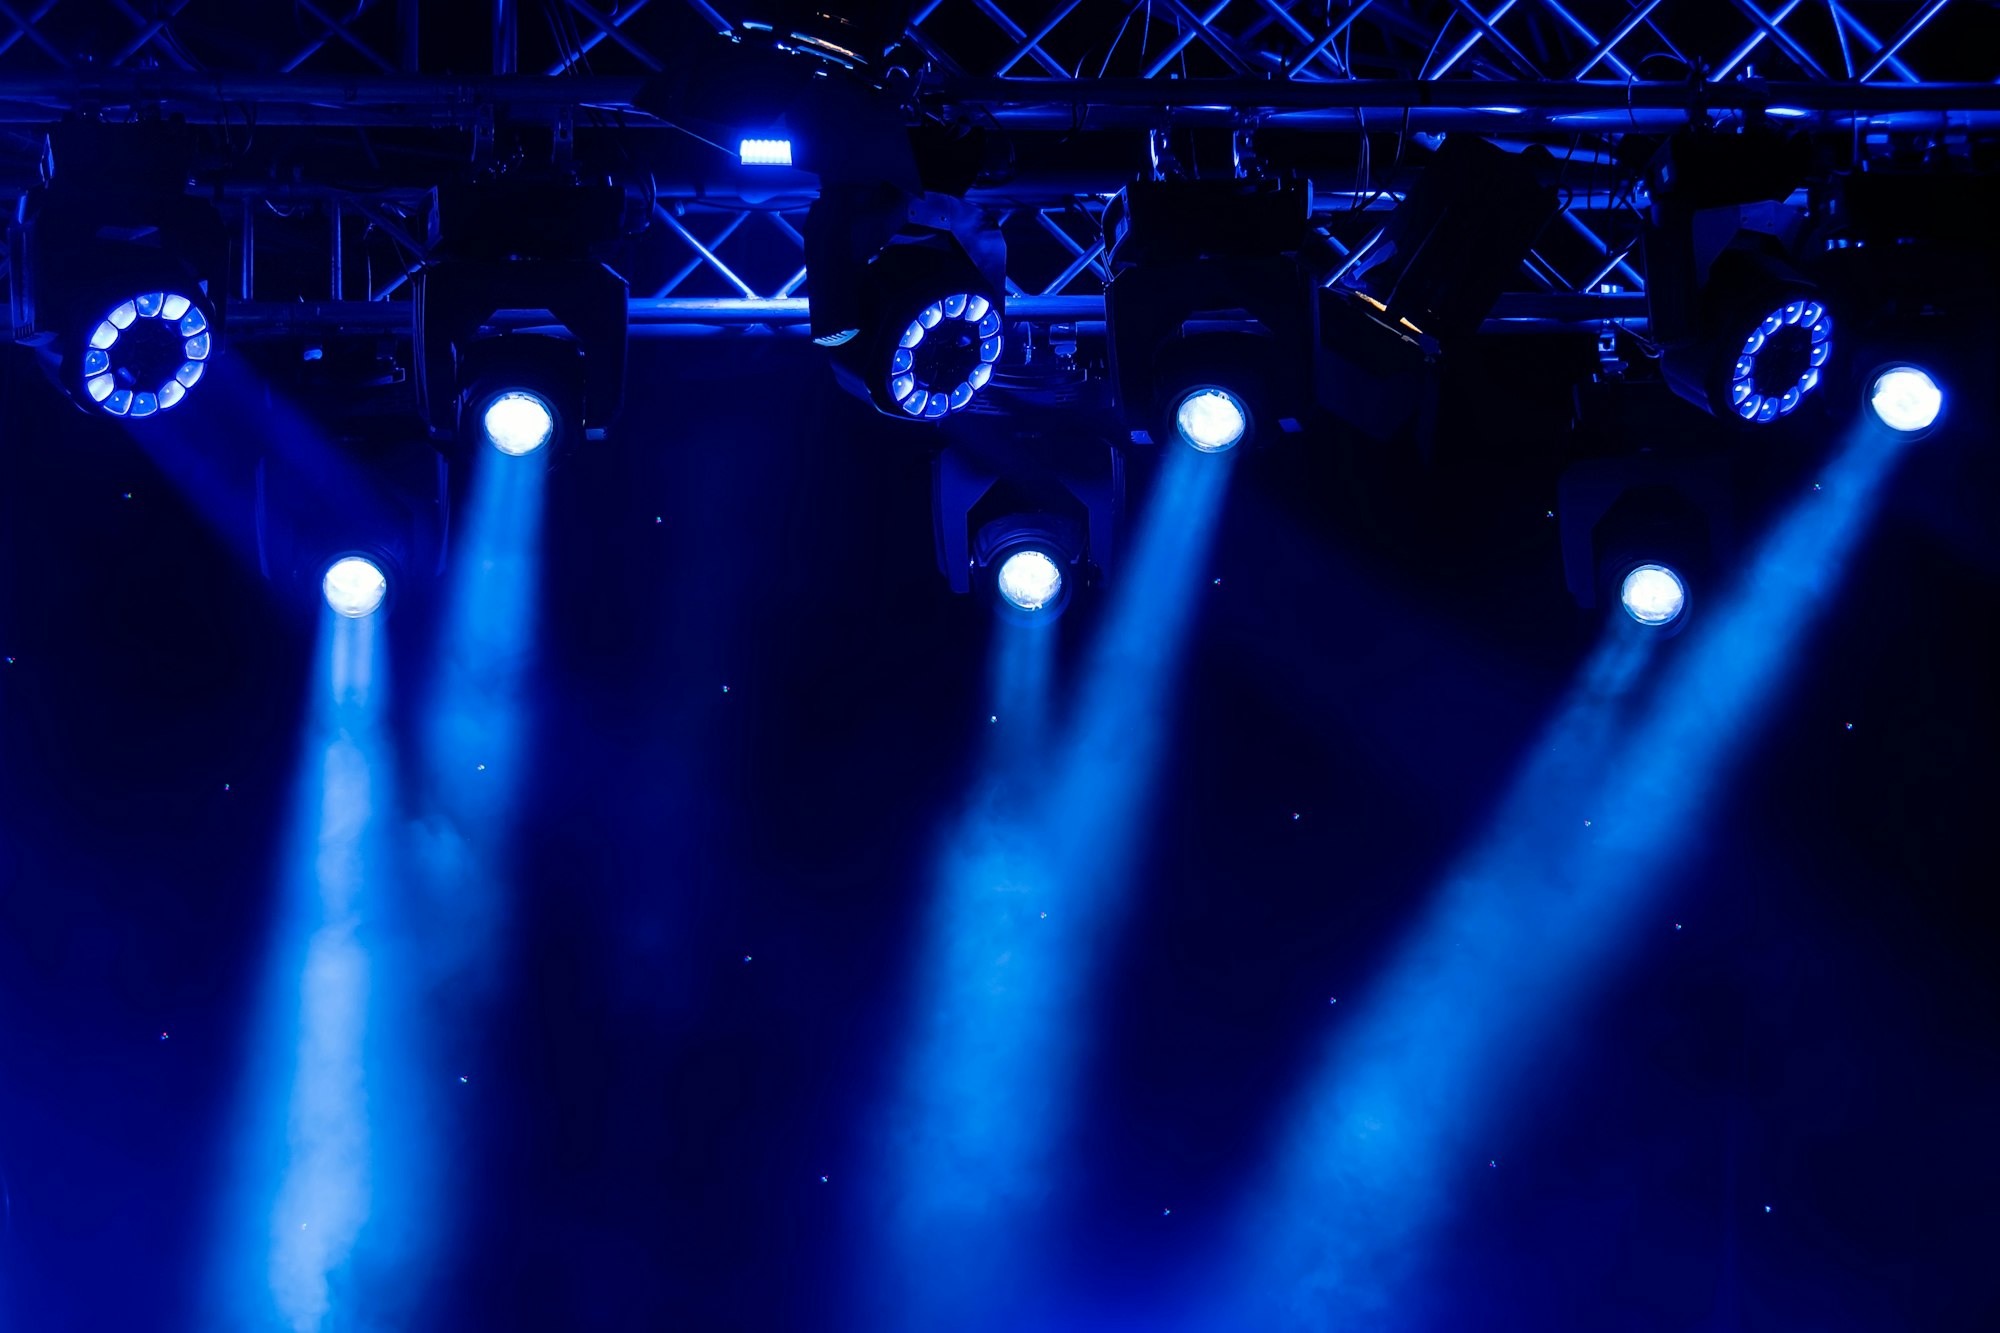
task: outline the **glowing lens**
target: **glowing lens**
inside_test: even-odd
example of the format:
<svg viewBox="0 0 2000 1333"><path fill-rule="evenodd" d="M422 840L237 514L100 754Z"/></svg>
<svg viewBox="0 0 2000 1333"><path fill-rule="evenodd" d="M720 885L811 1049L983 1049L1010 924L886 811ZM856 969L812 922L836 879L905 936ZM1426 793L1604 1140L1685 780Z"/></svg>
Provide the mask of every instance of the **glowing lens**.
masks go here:
<svg viewBox="0 0 2000 1333"><path fill-rule="evenodd" d="M1874 415L1886 426L1898 432L1924 431L1936 421L1941 412L1943 397L1940 387L1925 371L1914 367L1905 366L1889 369L1876 378L1870 391L1869 402Z"/></svg>
<svg viewBox="0 0 2000 1333"><path fill-rule="evenodd" d="M482 426L489 441L501 452L513 456L525 455L547 444L554 432L553 413L548 403L537 395L522 391L509 391L498 396L484 409Z"/></svg>
<svg viewBox="0 0 2000 1333"><path fill-rule="evenodd" d="M1657 564L1644 564L1633 569L1624 578L1620 594L1621 602L1627 613L1640 624L1650 626L1663 626L1672 622L1682 614L1686 604L1686 591L1681 578L1668 567Z"/></svg>
<svg viewBox="0 0 2000 1333"><path fill-rule="evenodd" d="M329 607L338 614L355 619L366 617L380 608L386 596L387 582L385 575L373 562L359 556L348 556L334 562L323 578L323 594Z"/></svg>
<svg viewBox="0 0 2000 1333"><path fill-rule="evenodd" d="M1000 567L997 579L999 593L1011 606L1024 611L1038 611L1049 605L1061 592L1062 576L1059 565L1044 551L1029 549L1015 552L1005 558Z"/></svg>
<svg viewBox="0 0 2000 1333"><path fill-rule="evenodd" d="M1182 438L1197 450L1213 453L1227 450L1240 442L1247 431L1248 419L1244 407L1235 396L1219 389L1201 389L1184 397L1176 412L1176 426Z"/></svg>

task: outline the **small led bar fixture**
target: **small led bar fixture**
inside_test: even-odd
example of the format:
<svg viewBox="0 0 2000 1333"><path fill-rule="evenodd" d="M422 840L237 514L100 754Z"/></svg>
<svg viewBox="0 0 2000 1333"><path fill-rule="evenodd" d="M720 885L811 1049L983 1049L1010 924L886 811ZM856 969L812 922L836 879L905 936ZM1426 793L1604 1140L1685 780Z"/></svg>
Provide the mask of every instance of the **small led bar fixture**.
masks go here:
<svg viewBox="0 0 2000 1333"><path fill-rule="evenodd" d="M793 163L793 153L791 140L782 138L745 138L740 141L739 158L743 166L774 166L791 167Z"/></svg>

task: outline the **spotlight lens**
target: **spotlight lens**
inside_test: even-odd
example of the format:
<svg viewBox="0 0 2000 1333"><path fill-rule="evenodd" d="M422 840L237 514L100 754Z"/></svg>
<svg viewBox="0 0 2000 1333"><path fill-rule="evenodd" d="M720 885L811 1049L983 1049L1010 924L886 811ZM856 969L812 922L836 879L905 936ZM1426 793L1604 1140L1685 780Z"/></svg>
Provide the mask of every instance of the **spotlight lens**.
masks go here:
<svg viewBox="0 0 2000 1333"><path fill-rule="evenodd" d="M1012 606L1024 611L1038 611L1049 605L1060 594L1063 581L1061 570L1056 561L1043 551L1030 549L1015 552L1003 559L997 579L1000 595Z"/></svg>
<svg viewBox="0 0 2000 1333"><path fill-rule="evenodd" d="M344 616L359 619L372 614L380 608L386 596L387 582L385 575L373 562L359 556L350 556L334 561L323 578L323 593L329 608Z"/></svg>
<svg viewBox="0 0 2000 1333"><path fill-rule="evenodd" d="M1211 388L1196 390L1183 398L1176 412L1176 426L1182 438L1196 450L1212 453L1226 451L1241 441L1248 428L1248 415L1240 400L1226 391Z"/></svg>
<svg viewBox="0 0 2000 1333"><path fill-rule="evenodd" d="M1943 396L1940 387L1925 371L1905 365L1887 370L1876 379L1870 391L1870 406L1877 418L1890 429L1901 432L1912 432L1927 429L1935 422L1941 411Z"/></svg>
<svg viewBox="0 0 2000 1333"><path fill-rule="evenodd" d="M1660 564L1645 564L1635 568L1626 575L1621 588L1621 601L1627 613L1642 625L1663 626L1671 623L1681 615L1686 606L1686 590L1680 577L1670 569Z"/></svg>
<svg viewBox="0 0 2000 1333"><path fill-rule="evenodd" d="M554 432L554 416L549 404L539 396L525 391L511 391L497 396L485 409L481 423L489 441L502 453L517 456L528 454L548 443Z"/></svg>

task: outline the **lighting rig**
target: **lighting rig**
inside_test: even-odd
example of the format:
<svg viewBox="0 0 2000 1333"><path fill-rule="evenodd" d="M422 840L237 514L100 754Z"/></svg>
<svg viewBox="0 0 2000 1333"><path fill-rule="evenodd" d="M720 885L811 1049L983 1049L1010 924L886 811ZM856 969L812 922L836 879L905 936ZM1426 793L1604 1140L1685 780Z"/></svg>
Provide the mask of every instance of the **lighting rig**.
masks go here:
<svg viewBox="0 0 2000 1333"><path fill-rule="evenodd" d="M1007 514L1049 514L1045 567L1024 557L1017 592L1094 582L1111 556L1115 508L1046 492L984 512L1018 471L1091 489L1118 461L1081 468L985 438L1143 438L1215 449L1272 444L1312 417L1339 423L1313 443L1429 447L1438 392L1472 340L1525 334L1596 342L1599 379L1638 400L1566 442L1600 477L1564 481L1566 558L1580 599L1612 603L1601 576L1638 533L1691 532L1672 560L1683 624L1727 556L1728 506L1687 460L1738 472L1866 421L1888 438L1946 437L1989 418L2000 24L1990 7L1925 5L1885 31L1851 10L1522 5L1467 27L1464 6L1357 5L1331 10L1234 0L1190 10L1087 0L1024 19L1008 7L744 0L583 8L544 35L508 4L469 38L452 10L415 0L321 21L303 48L243 53L203 38L236 14L247 44L297 35L248 0L186 0L172 17L58 40L35 9L0 46L0 100L20 129L2 146L24 198L8 240L14 329L82 409L130 422L203 413L225 326L232 347L305 349L308 376L354 365L390 390L411 366L415 395L384 394L428 462L393 460L384 421L354 459L399 477L366 545L403 570L430 568L449 504L431 446L464 460L468 441L540 457L608 426L622 402L628 336L809 334L825 345L837 380L897 424L931 426L954 522L938 521L946 575L970 590L993 569ZM494 151L496 132L551 135L550 166L530 173ZM309 490L279 461L268 467L267 499ZM1649 572L1632 594L1657 609L1676 595ZM297 542L307 566L338 553L331 535ZM266 518L269 532L318 533L319 521ZM298 563L274 536L273 573ZM634 235L633 199L659 224ZM7 152L48 132L53 151ZM1658 410L1671 397L1713 419Z"/></svg>

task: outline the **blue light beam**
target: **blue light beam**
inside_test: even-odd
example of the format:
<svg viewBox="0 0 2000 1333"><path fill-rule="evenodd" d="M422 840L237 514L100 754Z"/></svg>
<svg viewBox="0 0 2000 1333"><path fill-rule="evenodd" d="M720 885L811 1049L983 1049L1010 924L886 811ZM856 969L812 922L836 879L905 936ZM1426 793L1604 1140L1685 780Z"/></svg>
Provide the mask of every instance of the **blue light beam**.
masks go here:
<svg viewBox="0 0 2000 1333"><path fill-rule="evenodd" d="M913 1008L920 1016L886 1124L888 1138L886 1243L878 1257L876 1327L942 1327L974 1301L1002 1310L1019 1301L1018 1263L1034 1232L1025 1220L1046 1198L1062 1161L1063 1129L1084 1047L1090 984L1120 919L1152 774L1167 731L1173 690L1228 476L1229 460L1177 449L1163 459L1161 476L1066 724L1040 737L1053 634L1002 625L994 647L999 732L965 810L945 833L939 855L940 894L933 906Z"/></svg>
<svg viewBox="0 0 2000 1333"><path fill-rule="evenodd" d="M370 1116L370 1090L380 1100L390 1039L371 1033L371 1017L389 1004L376 961L383 935L384 891L394 880L390 843L383 830L395 757L385 731L384 626L378 618L348 618L322 608L318 673L304 725L293 828L284 854L286 888L273 919L272 972L245 1079L247 1104L237 1140L241 1185L219 1233L209 1322L228 1327L280 1327L310 1333L344 1322L342 1286L379 1199L379 1136ZM250 1254L262 1255L261 1275L244 1266ZM269 1100L273 1086L286 1090L275 1106Z"/></svg>
<svg viewBox="0 0 2000 1333"><path fill-rule="evenodd" d="M1614 964L1634 949L1653 888L1691 842L1704 803L1716 795L1820 611L1830 603L1900 448L1860 429L1843 443L1820 488L1802 497L1766 536L1735 586L1709 612L1642 701L1631 697L1653 643L1616 623L1480 841L1462 858L1408 941L1376 982L1342 1001L1316 1075L1289 1112L1268 1172L1239 1208L1239 1245L1202 1300L1208 1326L1319 1330L1427 1325L1423 1289L1410 1279L1421 1258L1421 1242L1534 1093L1549 1037Z"/></svg>
<svg viewBox="0 0 2000 1333"><path fill-rule="evenodd" d="M434 799L470 829L495 828L495 819L510 811L521 781L522 742L528 727L534 678L546 463L540 452L517 456L482 450L476 458L457 551L448 574L447 603L427 712L426 757Z"/></svg>

